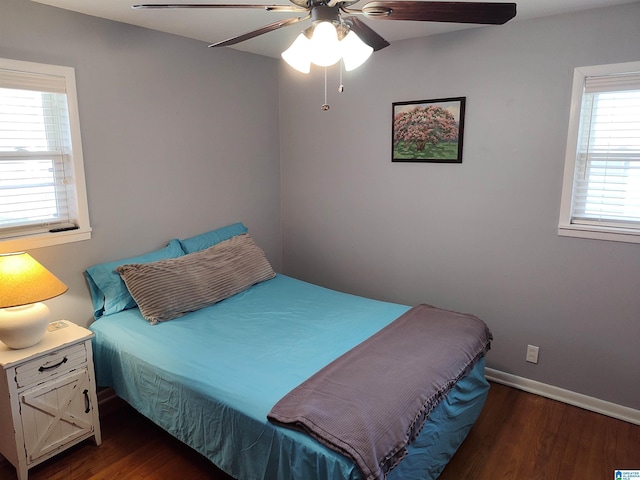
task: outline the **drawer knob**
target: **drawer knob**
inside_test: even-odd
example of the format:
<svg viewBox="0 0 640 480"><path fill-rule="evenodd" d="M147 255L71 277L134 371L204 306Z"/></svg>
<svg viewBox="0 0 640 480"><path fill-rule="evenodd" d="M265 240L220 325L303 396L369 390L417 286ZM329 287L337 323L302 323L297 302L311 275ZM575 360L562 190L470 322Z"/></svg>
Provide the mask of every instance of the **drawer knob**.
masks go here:
<svg viewBox="0 0 640 480"><path fill-rule="evenodd" d="M68 361L68 360L66 356L58 363L53 365L47 366L40 366L38 370L40 372L51 370L56 368L62 365Z"/></svg>

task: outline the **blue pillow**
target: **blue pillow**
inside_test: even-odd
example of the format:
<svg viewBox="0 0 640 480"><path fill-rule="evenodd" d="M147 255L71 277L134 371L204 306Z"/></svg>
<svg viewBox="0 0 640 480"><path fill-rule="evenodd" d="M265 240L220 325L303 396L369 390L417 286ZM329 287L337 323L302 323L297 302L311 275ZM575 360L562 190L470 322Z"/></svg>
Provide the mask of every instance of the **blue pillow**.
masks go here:
<svg viewBox="0 0 640 480"><path fill-rule="evenodd" d="M104 315L109 315L137 306L120 276L114 269L118 266L131 263L144 263L183 256L184 252L177 239L172 239L166 247L143 255L96 265L89 268L85 271L91 294L94 310L94 317L97 319Z"/></svg>
<svg viewBox="0 0 640 480"><path fill-rule="evenodd" d="M183 250L187 254L206 249L223 241L238 235L243 234L248 232L248 228L241 223L236 223L215 230L194 236L184 240L180 240L180 244Z"/></svg>

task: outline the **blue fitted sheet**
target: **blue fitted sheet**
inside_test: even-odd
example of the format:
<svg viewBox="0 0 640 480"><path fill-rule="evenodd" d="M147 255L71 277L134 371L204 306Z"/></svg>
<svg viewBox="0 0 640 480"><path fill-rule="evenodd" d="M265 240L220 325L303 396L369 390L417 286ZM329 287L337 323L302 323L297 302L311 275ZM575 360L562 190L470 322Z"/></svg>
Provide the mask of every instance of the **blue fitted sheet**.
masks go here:
<svg viewBox="0 0 640 480"><path fill-rule="evenodd" d="M160 426L207 457L220 468L235 478L243 480L330 479L360 479L360 473L351 460L327 448L303 433L270 424L265 417L277 401L312 374L404 313L410 307L337 292L277 274L274 279L261 283L217 304L176 319L153 326L144 320L137 308L100 318L89 327L95 332L94 351L98 386L112 386L118 395ZM437 477L464 438L481 410L488 391L483 358L468 376L462 379L432 413L420 436L409 448L409 456L389 474L388 479L432 479Z"/></svg>

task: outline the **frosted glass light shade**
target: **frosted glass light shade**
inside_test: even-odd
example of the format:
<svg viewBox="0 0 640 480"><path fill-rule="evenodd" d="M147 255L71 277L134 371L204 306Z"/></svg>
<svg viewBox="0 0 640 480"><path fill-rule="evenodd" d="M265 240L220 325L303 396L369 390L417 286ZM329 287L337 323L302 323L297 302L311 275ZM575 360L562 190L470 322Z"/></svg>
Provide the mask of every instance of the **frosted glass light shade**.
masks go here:
<svg viewBox="0 0 640 480"><path fill-rule="evenodd" d="M310 72L310 66L311 62L310 57L310 41L302 32L296 39L290 47L281 54L282 58L292 67L302 73L306 74Z"/></svg>
<svg viewBox="0 0 640 480"><path fill-rule="evenodd" d="M345 70L349 71L353 70L363 64L373 52L373 48L362 41L355 32L350 31L340 43Z"/></svg>
<svg viewBox="0 0 640 480"><path fill-rule="evenodd" d="M67 286L34 259L28 253L0 254L0 340L11 348L24 348L34 345L42 339L48 325L50 315L48 307L39 302L59 295L67 291Z"/></svg>
<svg viewBox="0 0 640 480"><path fill-rule="evenodd" d="M313 34L310 45L311 62L319 66L329 66L337 63L340 59L342 54L340 44L335 26L330 22L323 21L316 25Z"/></svg>
<svg viewBox="0 0 640 480"><path fill-rule="evenodd" d="M323 21L314 26L311 40L303 32L299 35L289 48L281 54L282 58L291 66L302 73L309 73L311 63L323 67L336 64L342 57L346 71L351 71L363 64L373 52L373 48L362 41L355 32L349 31L342 41L338 40L338 33L334 24L328 21Z"/></svg>

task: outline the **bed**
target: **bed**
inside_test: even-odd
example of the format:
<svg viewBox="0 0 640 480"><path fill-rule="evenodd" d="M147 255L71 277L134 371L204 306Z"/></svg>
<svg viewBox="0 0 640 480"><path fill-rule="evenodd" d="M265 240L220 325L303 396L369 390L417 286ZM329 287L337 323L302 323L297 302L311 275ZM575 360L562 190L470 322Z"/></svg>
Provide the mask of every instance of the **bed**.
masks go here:
<svg viewBox="0 0 640 480"><path fill-rule="evenodd" d="M114 389L117 395L171 434L199 452L232 477L240 480L331 479L360 480L369 476L352 456L327 444L298 427L284 425L268 418L280 403L317 374L387 330L414 309L408 306L369 299L327 289L274 272L266 277L206 306L185 312L170 320L154 318L136 294L136 282L124 282L129 265L173 267L195 253L226 245L229 240L248 236L244 225L236 224L185 240L173 241L162 251L88 268L87 277L94 302L96 321L92 323L97 385ZM489 388L484 376L484 355L491 339L488 329L482 349L475 351L455 379L445 379L446 389L442 389L403 448L400 462L374 478L403 479L436 479L462 442L481 411ZM163 300L175 288L162 284ZM183 288L191 293L193 284Z"/></svg>

